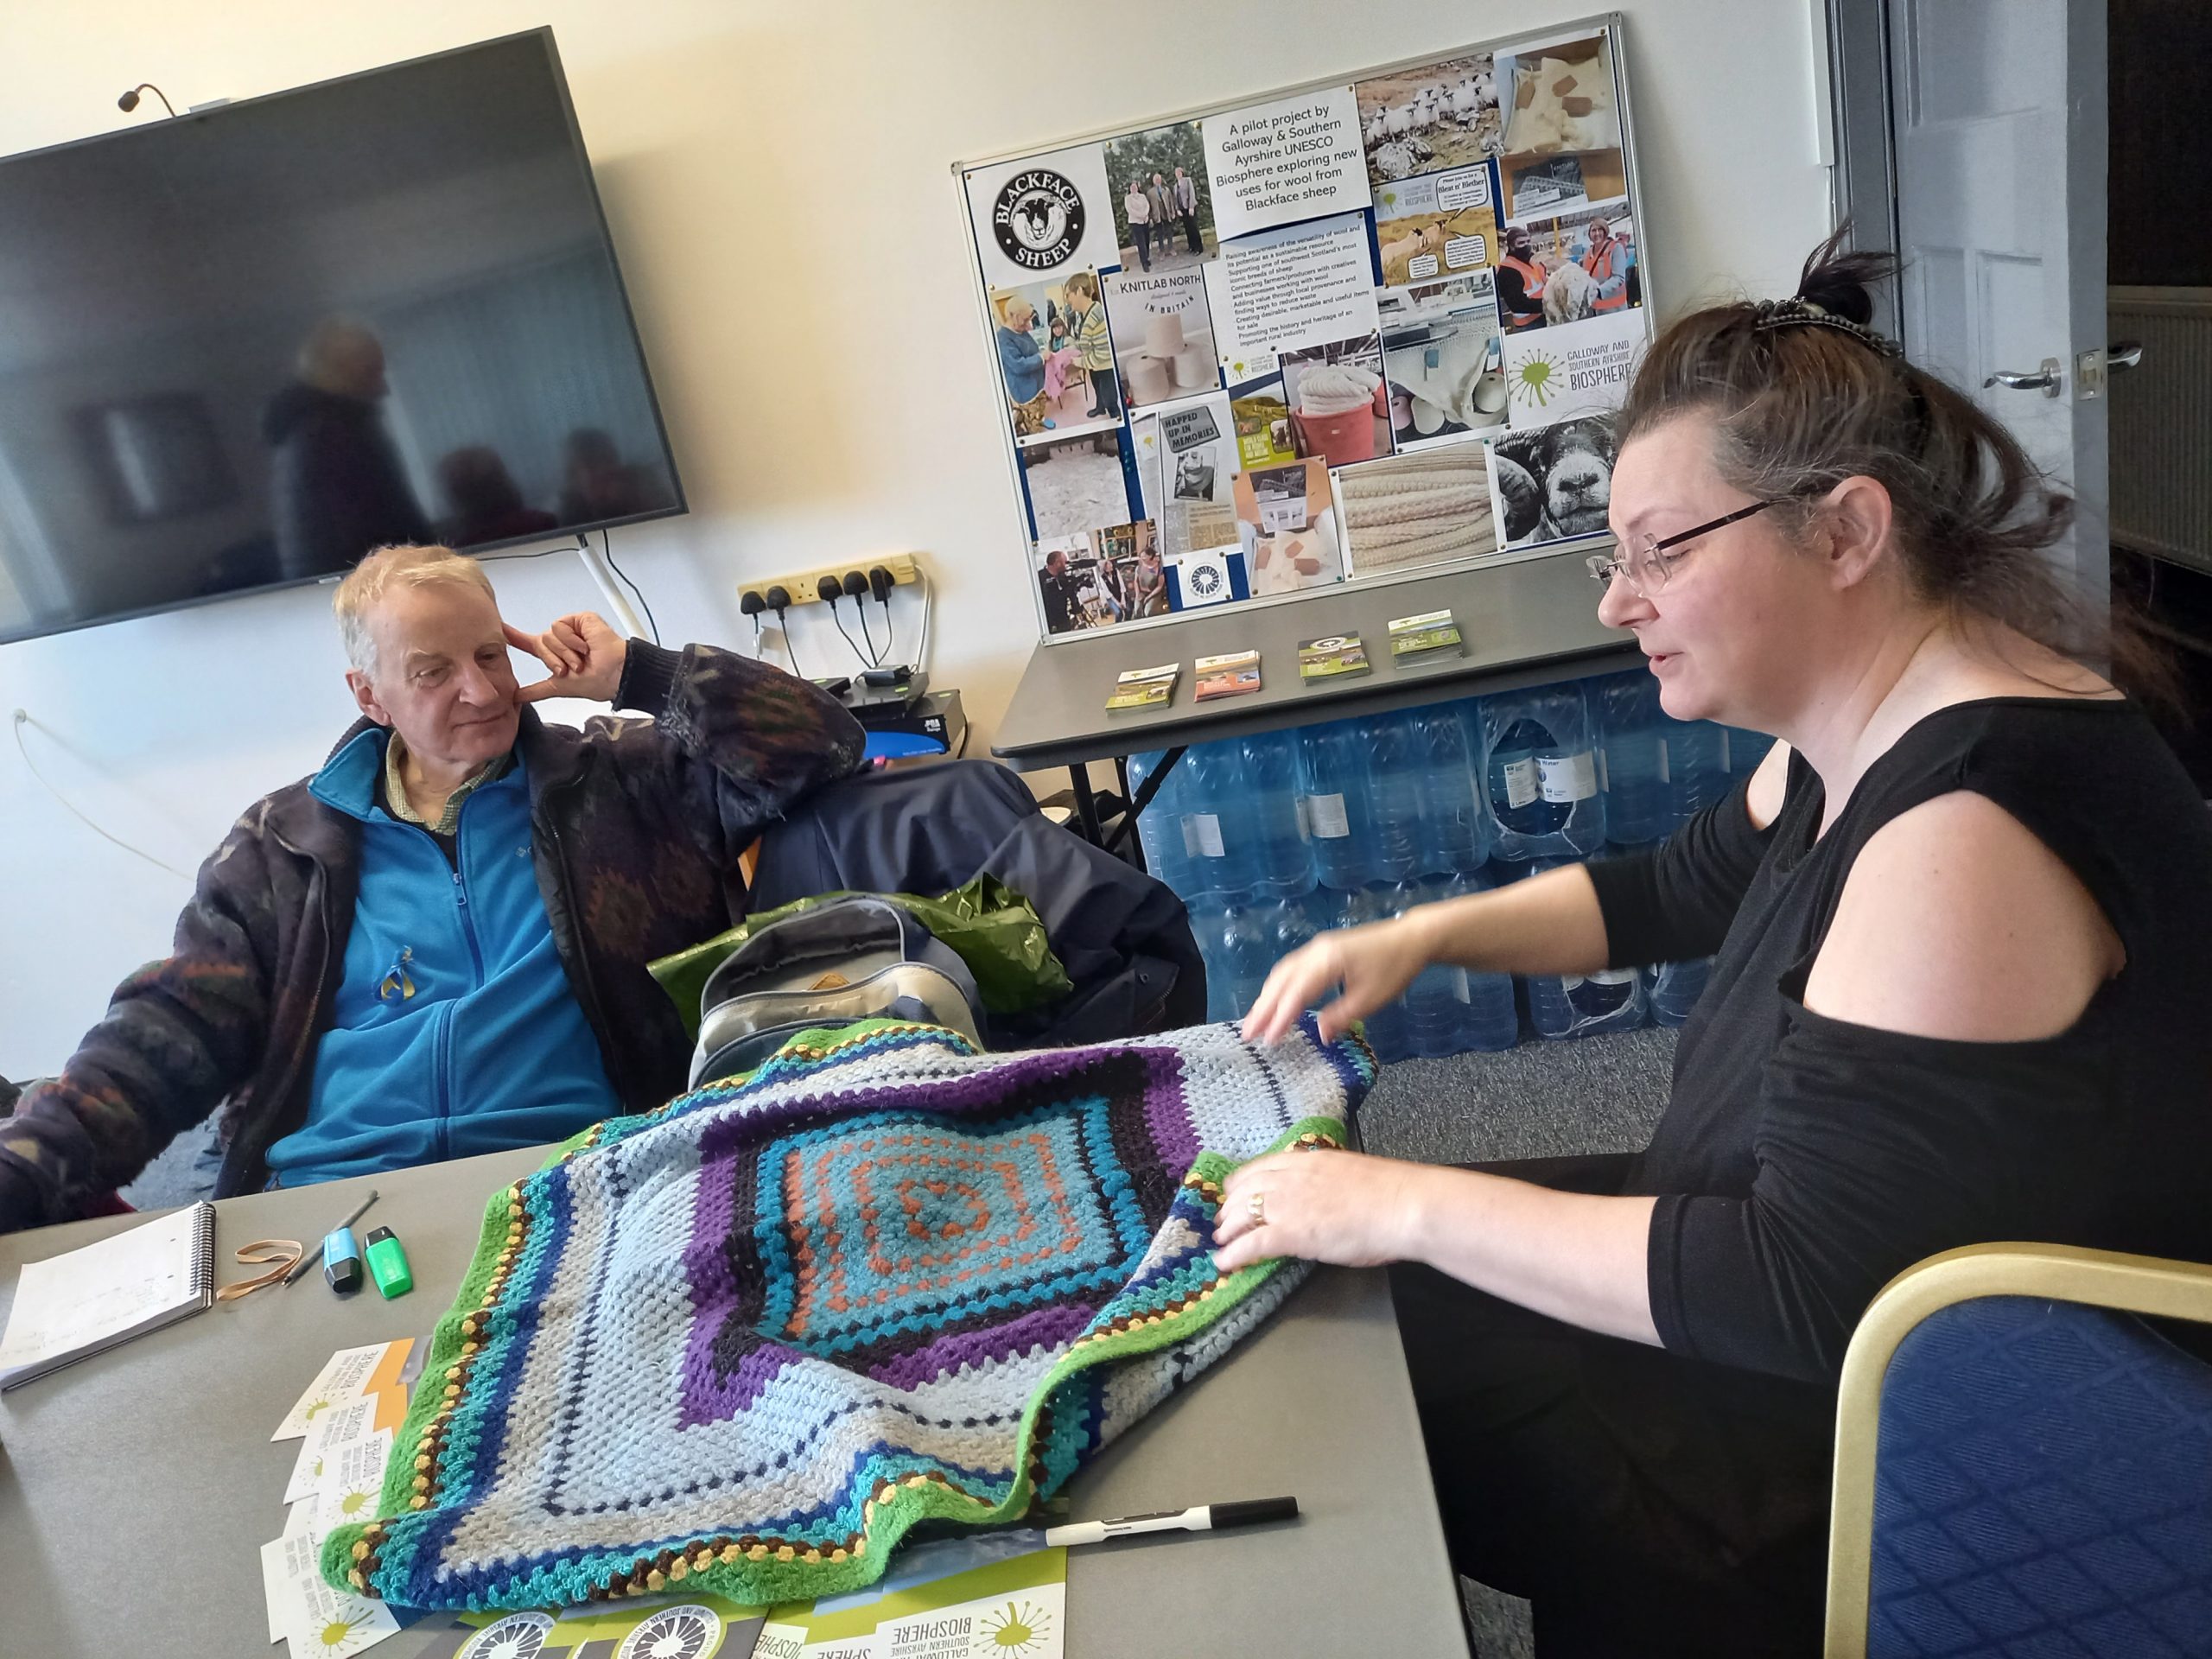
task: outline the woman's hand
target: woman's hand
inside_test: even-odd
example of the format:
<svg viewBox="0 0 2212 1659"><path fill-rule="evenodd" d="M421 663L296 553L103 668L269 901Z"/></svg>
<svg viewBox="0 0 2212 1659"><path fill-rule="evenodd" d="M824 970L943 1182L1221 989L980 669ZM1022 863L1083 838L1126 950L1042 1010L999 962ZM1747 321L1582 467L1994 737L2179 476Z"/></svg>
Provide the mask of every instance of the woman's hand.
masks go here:
<svg viewBox="0 0 2212 1659"><path fill-rule="evenodd" d="M1302 1013L1341 987L1338 999L1319 1011L1318 1021L1320 1038L1326 1042L1342 1035L1355 1020L1376 1011L1402 994L1429 961L1422 931L1409 916L1323 933L1282 959L1273 969L1244 1020L1241 1032L1246 1041L1270 1044L1279 1041Z"/></svg>
<svg viewBox="0 0 2212 1659"><path fill-rule="evenodd" d="M1235 1170L1224 1182L1223 1203L1216 1222L1214 1255L1224 1274L1268 1257L1290 1256L1347 1266L1376 1266L1411 1256L1418 1233L1417 1185L1427 1173L1421 1165L1345 1151L1287 1151L1269 1154ZM1260 1214L1253 1215L1255 1194Z"/></svg>

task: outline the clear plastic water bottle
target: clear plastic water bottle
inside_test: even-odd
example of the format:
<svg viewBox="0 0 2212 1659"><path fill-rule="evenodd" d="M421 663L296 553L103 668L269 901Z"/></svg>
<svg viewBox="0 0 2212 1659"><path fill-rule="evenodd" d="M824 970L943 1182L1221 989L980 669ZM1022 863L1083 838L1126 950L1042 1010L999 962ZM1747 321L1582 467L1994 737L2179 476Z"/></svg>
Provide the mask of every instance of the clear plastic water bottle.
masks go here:
<svg viewBox="0 0 2212 1659"><path fill-rule="evenodd" d="M1599 789L1592 721L1579 684L1537 687L1484 698L1482 714L1490 802L1499 829L1492 855L1510 861L1588 854L1605 839L1605 807Z"/></svg>
<svg viewBox="0 0 2212 1659"><path fill-rule="evenodd" d="M1242 782L1250 804L1252 822L1251 892L1256 897L1294 897L1310 891L1314 884L1313 861L1300 810L1296 746L1290 732L1260 734L1242 740Z"/></svg>
<svg viewBox="0 0 2212 1659"><path fill-rule="evenodd" d="M1207 967L1209 1021L1240 1020L1259 992L1274 960L1266 906L1235 904L1206 906L1192 913L1192 924Z"/></svg>
<svg viewBox="0 0 2212 1659"><path fill-rule="evenodd" d="M1689 962L1660 964L1646 969L1646 993L1653 1024L1677 1028L1687 1020L1707 981L1712 963L1710 957Z"/></svg>
<svg viewBox="0 0 2212 1659"><path fill-rule="evenodd" d="M1524 980L1531 1026L1539 1036L1554 1039L1585 1037L1637 1028L1645 1023L1649 1010L1642 973L1634 968L1601 969L1594 974L1530 977ZM1528 873L1533 874L1573 861L1567 860L1540 861Z"/></svg>
<svg viewBox="0 0 2212 1659"><path fill-rule="evenodd" d="M1397 883L1414 875L1418 868L1423 769L1411 721L1403 713L1374 716L1360 722L1360 737L1367 753L1369 786L1369 842L1363 867L1368 883Z"/></svg>
<svg viewBox="0 0 2212 1659"><path fill-rule="evenodd" d="M1659 703L1656 682L1647 671L1638 670L1593 681L1591 696L1597 712L1608 835L1614 842L1625 844L1649 842L1666 836L1675 825L1668 783L1667 721Z"/></svg>
<svg viewBox="0 0 2212 1659"><path fill-rule="evenodd" d="M1437 963L1424 968L1402 995L1404 1046L1408 1056L1440 1057L1459 1052L1466 1021L1468 989L1465 970L1453 964ZM1397 884L1382 896L1393 912L1402 916L1418 906L1452 897L1465 890L1453 877L1433 877Z"/></svg>
<svg viewBox="0 0 2212 1659"><path fill-rule="evenodd" d="M1670 721L1666 733L1666 773L1669 789L1674 822L1677 826L1720 800L1731 787L1724 760L1724 728L1707 721Z"/></svg>
<svg viewBox="0 0 2212 1659"><path fill-rule="evenodd" d="M1180 761L1137 818L1137 831L1147 869L1152 875L1188 901L1198 894L1191 868L1191 854L1185 841L1182 804L1184 776ZM1156 751L1131 756L1128 772L1133 798L1158 770L1166 752Z"/></svg>
<svg viewBox="0 0 2212 1659"><path fill-rule="evenodd" d="M1364 1035L1379 1058L1388 1061L1406 1058L1411 1051L1402 997L1364 1016ZM1348 928L1384 919L1395 913L1390 902L1391 888L1376 886L1338 895L1332 926Z"/></svg>
<svg viewBox="0 0 2212 1659"><path fill-rule="evenodd" d="M1412 710L1407 718L1421 773L1418 861L1423 874L1451 874L1474 871L1488 858L1494 835L1478 779L1465 725L1456 703L1439 703Z"/></svg>
<svg viewBox="0 0 2212 1659"><path fill-rule="evenodd" d="M1361 733L1362 721L1347 720L1300 728L1295 733L1314 871L1321 886L1340 892L1356 889L1365 881L1365 861L1372 836L1366 745Z"/></svg>
<svg viewBox="0 0 2212 1659"><path fill-rule="evenodd" d="M1513 977L1507 974L1482 972L1466 969L1467 1000L1461 1035L1454 1052L1502 1052L1517 1046L1521 1035ZM1453 894L1489 890L1495 883L1484 874L1462 877L1453 884Z"/></svg>

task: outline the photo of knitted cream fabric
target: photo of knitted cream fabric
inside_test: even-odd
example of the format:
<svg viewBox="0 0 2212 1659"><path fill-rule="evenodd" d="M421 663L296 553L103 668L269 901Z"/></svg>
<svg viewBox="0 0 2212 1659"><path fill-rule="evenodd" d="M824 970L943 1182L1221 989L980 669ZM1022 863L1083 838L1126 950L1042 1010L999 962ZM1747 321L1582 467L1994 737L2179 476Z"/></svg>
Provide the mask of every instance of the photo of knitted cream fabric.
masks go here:
<svg viewBox="0 0 2212 1659"><path fill-rule="evenodd" d="M1497 543L1483 443L1471 441L1339 470L1334 477L1348 575L1360 576L1466 558L1496 551Z"/></svg>

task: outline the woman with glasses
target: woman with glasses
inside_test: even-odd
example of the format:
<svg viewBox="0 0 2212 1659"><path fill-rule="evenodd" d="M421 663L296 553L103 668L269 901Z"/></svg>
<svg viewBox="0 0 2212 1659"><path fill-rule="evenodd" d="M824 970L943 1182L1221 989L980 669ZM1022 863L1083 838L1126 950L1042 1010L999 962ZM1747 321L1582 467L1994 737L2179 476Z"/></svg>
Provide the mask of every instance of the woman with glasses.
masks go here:
<svg viewBox="0 0 2212 1659"><path fill-rule="evenodd" d="M2212 818L2139 708L2090 663L2154 678L2158 664L2086 617L2047 557L2067 512L2003 428L1869 327L1877 257L1816 251L1792 301L1715 306L1674 321L1653 344L1619 416L1600 617L1637 635L1669 715L1761 729L1780 739L1751 778L1655 851L1570 868L1318 938L1278 964L1245 1022L1249 1038L1270 1041L1332 990L1325 1036L1391 1001L1432 961L1538 976L1714 957L1707 988L1678 1042L1669 1108L1638 1155L1452 1170L1351 1154L1259 1160L1230 1179L1217 1237L1224 1269L1274 1255L1388 1264L1447 1532L1461 1571L1534 1601L1540 1654L1814 1652L1820 1629L1835 1379L1856 1319L1888 1278L1943 1248L2016 1237L2210 1260L2212 1024L2201 1013L2212 978Z"/></svg>

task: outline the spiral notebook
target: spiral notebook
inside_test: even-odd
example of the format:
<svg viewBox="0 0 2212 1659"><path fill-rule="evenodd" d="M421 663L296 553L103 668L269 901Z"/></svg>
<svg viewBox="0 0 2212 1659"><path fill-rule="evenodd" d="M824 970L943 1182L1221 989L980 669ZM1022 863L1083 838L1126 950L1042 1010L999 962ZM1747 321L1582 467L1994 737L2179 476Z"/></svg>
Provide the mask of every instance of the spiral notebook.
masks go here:
<svg viewBox="0 0 2212 1659"><path fill-rule="evenodd" d="M0 1347L0 1391L10 1389L64 1366L203 1311L213 1302L215 1210L203 1201L60 1255L22 1265Z"/></svg>

